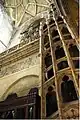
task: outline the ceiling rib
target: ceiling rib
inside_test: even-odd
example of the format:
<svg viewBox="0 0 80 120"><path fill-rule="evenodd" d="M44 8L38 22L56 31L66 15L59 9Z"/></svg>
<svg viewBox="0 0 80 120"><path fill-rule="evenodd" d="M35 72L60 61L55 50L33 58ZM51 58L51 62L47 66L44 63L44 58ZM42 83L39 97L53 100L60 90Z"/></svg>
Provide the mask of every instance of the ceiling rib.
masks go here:
<svg viewBox="0 0 80 120"><path fill-rule="evenodd" d="M11 17L15 19L13 19L15 21L15 27L18 27L20 24L24 16L25 16L25 14L27 14L30 15L31 17L34 17L35 15L39 13L40 9L39 7L43 7L43 10L45 10L46 9L49 8L49 5L48 4L50 3L49 0L45 0L45 2L43 1L41 3L36 0L33 1L25 0L24 2L23 0L20 0L19 4L17 0L14 0L15 1L15 5L8 5L8 3L7 2L8 0L6 0L7 5L5 6L7 10L7 8L12 8ZM34 16L30 10L30 9L28 10L29 5L33 5L35 7L33 9L34 10ZM18 11L18 7L20 7L21 6L21 11L23 12L20 14L20 12ZM12 16L16 14L16 16ZM10 1L10 4L11 4L11 1ZM39 8L39 11L38 11L38 8ZM14 14L13 12L15 12ZM19 19L18 19L19 16ZM10 11L9 9L8 9ZM46 4L45 4L46 3Z"/></svg>

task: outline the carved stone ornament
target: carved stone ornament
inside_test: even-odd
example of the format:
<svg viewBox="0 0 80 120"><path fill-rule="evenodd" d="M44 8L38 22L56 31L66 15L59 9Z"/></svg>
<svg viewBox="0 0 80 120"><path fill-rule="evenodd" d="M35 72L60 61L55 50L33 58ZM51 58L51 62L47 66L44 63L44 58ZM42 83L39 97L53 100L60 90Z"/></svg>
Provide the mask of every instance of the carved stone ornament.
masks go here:
<svg viewBox="0 0 80 120"><path fill-rule="evenodd" d="M7 67L2 67L0 73L0 77L4 77L3 76L11 74L19 71L30 67L34 65L38 64L39 60L38 59L38 55L35 55L35 54L31 56L20 61L14 63L14 64L6 66Z"/></svg>
<svg viewBox="0 0 80 120"><path fill-rule="evenodd" d="M65 116L62 118L67 119L78 119L79 117L79 113L78 109L75 109L73 108L65 112L63 116Z"/></svg>

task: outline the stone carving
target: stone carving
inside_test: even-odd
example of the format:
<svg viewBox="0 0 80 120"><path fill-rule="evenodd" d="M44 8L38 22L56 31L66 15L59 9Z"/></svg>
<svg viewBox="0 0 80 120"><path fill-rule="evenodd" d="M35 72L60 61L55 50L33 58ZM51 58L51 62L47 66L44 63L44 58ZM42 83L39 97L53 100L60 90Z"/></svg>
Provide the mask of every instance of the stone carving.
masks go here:
<svg viewBox="0 0 80 120"><path fill-rule="evenodd" d="M78 109L72 109L74 108L70 109L70 110L65 112L64 115L64 117L62 118L69 119L78 119L79 115L79 113Z"/></svg>
<svg viewBox="0 0 80 120"><path fill-rule="evenodd" d="M20 40L23 41L23 40L27 41L27 43L31 41L35 41L34 40L39 38L39 22L37 26L35 23L36 27L33 25L26 29L26 31L24 31L24 32L20 34Z"/></svg>
<svg viewBox="0 0 80 120"><path fill-rule="evenodd" d="M14 63L14 64L6 66L7 67L2 67L0 71L0 77L4 77L3 76L11 74L19 71L30 67L34 65L39 64L38 53L37 55L33 55L22 60Z"/></svg>

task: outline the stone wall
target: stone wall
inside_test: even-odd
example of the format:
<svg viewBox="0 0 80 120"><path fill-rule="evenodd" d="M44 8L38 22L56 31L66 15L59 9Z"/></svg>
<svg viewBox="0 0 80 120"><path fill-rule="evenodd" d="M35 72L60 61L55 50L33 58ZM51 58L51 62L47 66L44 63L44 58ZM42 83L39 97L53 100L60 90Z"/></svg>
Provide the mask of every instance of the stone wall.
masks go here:
<svg viewBox="0 0 80 120"><path fill-rule="evenodd" d="M28 95L27 94L30 89L30 88L34 87L38 87L40 86L39 75L39 60L38 53L36 53L32 55L18 61L6 66L4 66L1 68L0 77L0 100L4 100L9 94L13 93L17 93L18 96Z"/></svg>

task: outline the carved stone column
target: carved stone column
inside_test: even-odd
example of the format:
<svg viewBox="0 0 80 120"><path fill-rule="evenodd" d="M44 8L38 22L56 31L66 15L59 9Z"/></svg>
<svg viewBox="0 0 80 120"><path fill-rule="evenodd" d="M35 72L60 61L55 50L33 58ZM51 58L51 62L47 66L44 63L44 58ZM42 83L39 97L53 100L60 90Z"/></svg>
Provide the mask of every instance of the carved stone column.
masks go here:
<svg viewBox="0 0 80 120"><path fill-rule="evenodd" d="M40 38L40 73L39 77L41 81L41 117L42 119L45 118L46 114L46 103L45 96L44 85L43 87L44 83L44 79L45 81L44 74L44 46L43 33L43 24L41 21L40 26L40 32L39 30Z"/></svg>

